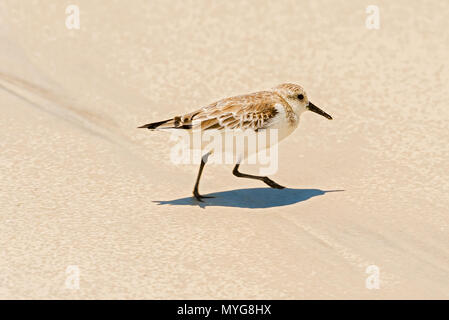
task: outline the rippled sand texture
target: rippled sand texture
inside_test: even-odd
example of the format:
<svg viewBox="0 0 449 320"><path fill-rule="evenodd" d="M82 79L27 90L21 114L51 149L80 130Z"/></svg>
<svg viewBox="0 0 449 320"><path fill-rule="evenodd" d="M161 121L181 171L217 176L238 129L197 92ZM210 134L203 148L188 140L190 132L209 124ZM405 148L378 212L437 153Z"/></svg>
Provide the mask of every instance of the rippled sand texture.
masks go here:
<svg viewBox="0 0 449 320"><path fill-rule="evenodd" d="M449 298L449 129L449 71L447 66L449 47L448 1L376 1L380 9L380 30L368 30L365 25L367 1L175 1L169 5L164 1L76 1L81 11L81 30L67 30L65 8L74 1L0 1L0 298L379 298ZM197 165L173 165L169 159L170 146L167 133L136 130L136 126L186 112L224 97L268 88L283 82L302 83L314 103L335 117L332 122L309 112L303 116L300 128L280 145L280 167L273 179L291 189L274 191L257 181L234 178L231 166L206 166L200 190L218 196L200 207L190 198L197 169ZM366 289L368 265L379 266L380 289ZM67 266L80 268L80 289L66 288ZM257 173L257 167L242 166L242 172Z"/></svg>

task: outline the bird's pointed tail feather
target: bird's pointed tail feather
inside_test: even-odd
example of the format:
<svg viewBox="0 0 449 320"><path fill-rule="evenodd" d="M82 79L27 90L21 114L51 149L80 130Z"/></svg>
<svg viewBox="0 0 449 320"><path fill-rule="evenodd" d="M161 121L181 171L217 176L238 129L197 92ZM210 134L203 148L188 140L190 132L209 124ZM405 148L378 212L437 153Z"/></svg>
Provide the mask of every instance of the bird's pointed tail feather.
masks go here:
<svg viewBox="0 0 449 320"><path fill-rule="evenodd" d="M156 129L162 126L162 125L166 126L167 123L173 120L174 119L170 119L166 120L157 122L150 123L139 127L137 128L144 128L152 130Z"/></svg>
<svg viewBox="0 0 449 320"><path fill-rule="evenodd" d="M162 121L150 123L139 127L137 128L144 128L152 130L165 129L190 129L192 125L188 124L182 124L180 121L179 116L174 118Z"/></svg>

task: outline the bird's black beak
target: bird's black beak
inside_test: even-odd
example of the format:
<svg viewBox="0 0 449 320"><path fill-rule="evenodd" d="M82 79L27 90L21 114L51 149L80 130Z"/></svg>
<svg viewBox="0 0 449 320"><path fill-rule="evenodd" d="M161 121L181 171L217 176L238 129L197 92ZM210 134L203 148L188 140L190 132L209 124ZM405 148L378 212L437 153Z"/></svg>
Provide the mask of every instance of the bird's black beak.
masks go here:
<svg viewBox="0 0 449 320"><path fill-rule="evenodd" d="M307 107L309 110L313 112L323 116L330 120L334 119L328 114L316 106L311 102L309 100L309 103Z"/></svg>

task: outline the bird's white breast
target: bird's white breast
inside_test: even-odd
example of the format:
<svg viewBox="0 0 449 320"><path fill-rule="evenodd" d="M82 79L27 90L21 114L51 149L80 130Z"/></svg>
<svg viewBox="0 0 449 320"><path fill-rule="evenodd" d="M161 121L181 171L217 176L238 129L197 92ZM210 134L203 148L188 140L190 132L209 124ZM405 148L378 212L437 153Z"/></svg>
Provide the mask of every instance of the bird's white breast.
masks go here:
<svg viewBox="0 0 449 320"><path fill-rule="evenodd" d="M275 107L278 112L277 114L268 127L270 129L276 129L278 132L278 141L282 140L291 134L297 127L299 123L299 116L294 113L287 112L284 106L280 104L276 104Z"/></svg>

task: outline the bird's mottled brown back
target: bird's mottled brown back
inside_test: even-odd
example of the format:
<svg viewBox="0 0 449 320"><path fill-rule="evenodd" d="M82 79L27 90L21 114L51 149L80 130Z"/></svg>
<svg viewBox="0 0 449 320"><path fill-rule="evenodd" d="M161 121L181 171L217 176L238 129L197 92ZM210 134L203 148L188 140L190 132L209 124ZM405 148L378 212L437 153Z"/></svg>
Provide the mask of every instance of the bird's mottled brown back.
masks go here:
<svg viewBox="0 0 449 320"><path fill-rule="evenodd" d="M279 107L284 108L286 115L292 114L293 111L286 101L278 95L269 91L263 91L250 94L232 97L220 100L196 111L179 117L174 117L175 127L189 127L195 129L200 128L204 130L215 129L250 129L257 130L266 128L279 112Z"/></svg>

